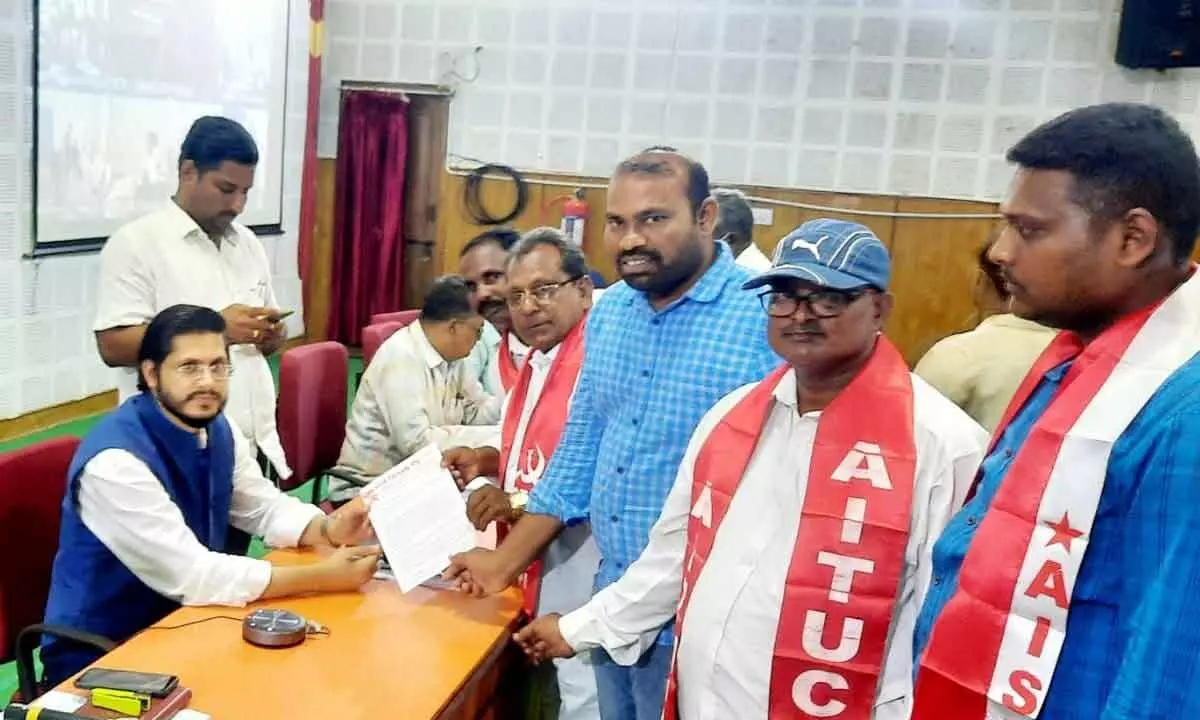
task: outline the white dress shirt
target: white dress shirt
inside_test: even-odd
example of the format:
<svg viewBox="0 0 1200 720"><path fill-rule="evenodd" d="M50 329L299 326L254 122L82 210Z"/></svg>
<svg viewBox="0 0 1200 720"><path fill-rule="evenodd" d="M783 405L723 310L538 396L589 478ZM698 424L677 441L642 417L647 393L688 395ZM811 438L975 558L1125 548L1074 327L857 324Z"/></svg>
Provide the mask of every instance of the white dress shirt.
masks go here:
<svg viewBox="0 0 1200 720"><path fill-rule="evenodd" d="M431 442L442 449L457 445L480 446L494 440L502 400L485 394L473 374L473 367L465 360L447 362L429 342L419 320L392 334L381 346L363 376L353 403L338 464L367 476L380 475ZM356 491L345 482L333 479L330 490L336 500L351 497Z"/></svg>
<svg viewBox="0 0 1200 720"><path fill-rule="evenodd" d="M590 531L590 525L582 523L564 528L542 553L543 571L538 606L539 613L568 612L585 604L591 596L600 554ZM598 717L599 709L593 669L589 658L581 654L575 658L555 660L560 697L559 720L589 720ZM531 369L530 382L513 441L514 449L522 446L531 416L540 399L554 361L561 346L556 346L548 351L532 350L527 359ZM515 492L520 452L509 452L504 490L509 493ZM466 496L489 481L480 477L468 485L464 492ZM511 410L512 392L505 401L501 421ZM499 440L494 440L491 446L499 448Z"/></svg>
<svg viewBox="0 0 1200 720"><path fill-rule="evenodd" d="M173 202L122 227L106 242L100 256L100 275L94 331L146 324L165 308L182 303L198 305L220 311L233 304L279 308L271 284L270 266L264 249L256 235L244 226L233 222L218 247L187 213ZM267 362L255 345L231 345L230 356L235 371L230 380L226 413L242 430L252 452L261 449L282 478L291 474L277 434L275 420L276 398L274 382ZM132 367L118 368L117 386L120 403L137 393L137 370Z"/></svg>
<svg viewBox="0 0 1200 720"><path fill-rule="evenodd" d="M218 605L241 606L260 597L271 580L271 564L266 561L208 550L188 527L181 512L150 468L127 450L111 449L100 452L85 465L79 480L79 505L81 521L135 576L153 590L185 605ZM240 431L232 426L235 452L229 519L232 525L250 534L263 536L268 544L276 547L295 546L312 519L324 515L320 509L283 493L265 479ZM196 437L202 447L207 437L202 433Z"/></svg>
<svg viewBox="0 0 1200 720"><path fill-rule="evenodd" d="M770 675L784 589L805 496L812 449L820 412L797 413L795 373L788 373L775 389L773 405L742 482L717 533L709 559L695 586L678 640L679 706L682 720L767 719ZM910 714L912 667L911 641L915 619L931 581L930 551L933 543L964 499L989 438L967 415L914 375L914 434L917 454L912 523L906 552L901 592L891 626L875 715L876 720L906 720ZM602 590L584 607L561 618L563 638L577 651L603 646L619 664L632 664L654 641L656 631L674 615L680 597L696 456L716 424L754 385L727 395L705 416L694 433L661 516L651 532L647 548L616 583Z"/></svg>
<svg viewBox="0 0 1200 720"><path fill-rule="evenodd" d="M772 262L758 247L753 241L749 246L738 255L735 260L736 264L746 268L757 273L766 271L772 266Z"/></svg>
<svg viewBox="0 0 1200 720"><path fill-rule="evenodd" d="M485 393L499 399L504 398L505 394L501 379L499 358L502 336L490 322L485 321L480 336L467 360ZM522 368L532 348L523 343L512 331L508 335L508 344L510 356L518 370Z"/></svg>

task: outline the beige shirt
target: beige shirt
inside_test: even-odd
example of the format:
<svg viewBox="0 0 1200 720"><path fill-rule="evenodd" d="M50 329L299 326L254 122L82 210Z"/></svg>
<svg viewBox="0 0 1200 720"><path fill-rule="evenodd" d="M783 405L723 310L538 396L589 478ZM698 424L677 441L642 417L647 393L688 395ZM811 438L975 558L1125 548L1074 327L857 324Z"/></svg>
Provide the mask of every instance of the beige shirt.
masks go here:
<svg viewBox="0 0 1200 720"><path fill-rule="evenodd" d="M338 464L368 476L381 474L431 442L442 449L455 445L477 446L491 442L496 436L501 400L485 394L473 372L475 367L465 360L447 362L429 342L419 320L394 333L382 344L363 376L353 403ZM354 495L347 483L335 480L331 485L331 494L338 500Z"/></svg>
<svg viewBox="0 0 1200 720"><path fill-rule="evenodd" d="M1038 357L1054 337L1057 331L1010 314L988 317L973 330L947 337L935 344L917 364L915 372L990 431L995 429L1022 381Z"/></svg>
<svg viewBox="0 0 1200 720"><path fill-rule="evenodd" d="M185 211L173 202L120 228L106 243L100 255L100 274L94 332L149 323L160 311L177 304L193 304L219 311L233 304L278 308L272 285L269 262L261 242L250 229L233 222L218 247ZM225 413L240 428L252 452L262 450L281 477L291 476L275 426L276 392L268 363L255 345L231 345L230 358L235 373L231 376ZM117 387L121 403L137 393L137 373L134 367L118 368Z"/></svg>
<svg viewBox="0 0 1200 720"><path fill-rule="evenodd" d="M771 669L788 570L792 560L820 412L798 413L794 372L786 374L774 391L774 402L743 479L718 531L708 560L695 585L684 623L677 636L680 717L684 720L767 720ZM987 433L920 379L913 378L914 435L917 457L912 517L901 587L893 617L873 717L877 720L908 720L912 693L912 637L915 620L932 581L931 549L934 541L963 502L986 448ZM599 592L583 607L562 617L559 629L576 652L602 646L619 665L633 664L655 640L657 630L675 614L682 589L695 460L713 429L755 385L748 385L726 396L701 420L689 444L659 520L651 530L647 548L618 581Z"/></svg>

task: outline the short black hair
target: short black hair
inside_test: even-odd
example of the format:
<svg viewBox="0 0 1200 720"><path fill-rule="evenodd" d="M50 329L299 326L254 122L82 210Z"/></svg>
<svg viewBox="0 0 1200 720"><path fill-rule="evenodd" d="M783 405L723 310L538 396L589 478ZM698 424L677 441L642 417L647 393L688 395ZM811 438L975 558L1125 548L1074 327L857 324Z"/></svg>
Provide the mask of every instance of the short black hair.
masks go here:
<svg viewBox="0 0 1200 720"><path fill-rule="evenodd" d="M716 238L730 237L729 244L734 247L748 247L753 241L753 228L754 222L752 209L743 192L732 188L717 188L711 191L719 209L717 223L712 235Z"/></svg>
<svg viewBox="0 0 1200 720"><path fill-rule="evenodd" d="M560 269L567 277L578 278L588 275L589 271L585 255L579 247L567 240L565 236L559 229L551 227L539 227L524 234L515 246L510 249L508 261L509 264L529 254L538 247L553 247L560 253Z"/></svg>
<svg viewBox="0 0 1200 720"><path fill-rule="evenodd" d="M521 239L521 234L516 230L509 227L493 227L477 235L467 242L460 252L459 257L463 257L475 249L487 244L495 244L506 252Z"/></svg>
<svg viewBox="0 0 1200 720"><path fill-rule="evenodd" d="M179 161L180 165L187 160L191 160L195 165L199 174L215 169L227 161L243 165L256 166L259 160L258 148L252 136L242 125L232 119L216 116L203 116L193 123L182 143Z"/></svg>
<svg viewBox="0 0 1200 720"><path fill-rule="evenodd" d="M210 308L186 304L177 304L164 309L153 318L147 327L139 348L138 357L138 389L142 391L149 390L141 367L142 363L148 360L158 368L172 351L175 338L182 335L197 334L223 334L226 329L225 320L220 313Z"/></svg>
<svg viewBox="0 0 1200 720"><path fill-rule="evenodd" d="M1193 142L1176 121L1161 109L1142 104L1106 103L1069 111L1033 130L1008 151L1007 159L1023 168L1068 171L1074 178L1072 201L1089 212L1097 221L1112 221L1134 208L1143 208L1155 217L1170 242L1175 260L1181 264L1191 256L1200 227L1200 163Z"/></svg>
<svg viewBox="0 0 1200 720"><path fill-rule="evenodd" d="M686 192L693 215L698 217L701 208L710 195L710 183L707 171L702 164L682 154L672 147L659 145L650 147L619 163L613 175L628 174L670 175L675 173L678 166L682 166L686 172Z"/></svg>
<svg viewBox="0 0 1200 720"><path fill-rule="evenodd" d="M439 323L471 316L477 314L470 301L471 293L464 279L457 275L445 275L434 280L425 296L420 317L423 322Z"/></svg>

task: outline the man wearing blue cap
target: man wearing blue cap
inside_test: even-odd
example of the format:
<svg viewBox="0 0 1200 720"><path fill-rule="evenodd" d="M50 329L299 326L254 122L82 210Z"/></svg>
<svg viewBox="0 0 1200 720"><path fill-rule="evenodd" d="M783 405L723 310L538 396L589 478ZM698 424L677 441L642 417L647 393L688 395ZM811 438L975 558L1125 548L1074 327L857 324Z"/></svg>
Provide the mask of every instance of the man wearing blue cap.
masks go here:
<svg viewBox="0 0 1200 720"><path fill-rule="evenodd" d="M764 379L728 394L704 417L692 437L675 482L646 549L620 580L599 592L585 607L564 616L543 615L515 637L535 661L601 646L618 661L635 661L656 629L678 613L676 652L663 717L688 720L704 718L837 717L843 720L908 720L912 690L911 636L916 613L931 583L928 549L962 501L987 444L987 433L964 413L913 374L881 330L891 308L889 256L881 241L865 226L836 220L813 220L782 239L770 269L745 283L746 289L761 288L771 347L788 362Z"/></svg>

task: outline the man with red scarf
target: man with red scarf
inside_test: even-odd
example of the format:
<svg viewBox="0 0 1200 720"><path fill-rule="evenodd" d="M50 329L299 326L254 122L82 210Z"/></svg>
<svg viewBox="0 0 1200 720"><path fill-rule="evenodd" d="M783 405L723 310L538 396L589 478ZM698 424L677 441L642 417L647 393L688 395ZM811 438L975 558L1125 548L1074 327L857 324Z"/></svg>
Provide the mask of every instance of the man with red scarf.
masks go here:
<svg viewBox="0 0 1200 720"><path fill-rule="evenodd" d="M562 657L601 646L619 662L635 662L660 627L677 613L678 641L663 716L669 720L799 718L908 720L912 685L911 634L916 612L931 583L927 549L961 503L984 450L987 434L957 407L911 373L896 348L880 333L891 307L889 257L879 238L861 224L815 219L782 239L771 269L746 283L746 288L761 288L771 347L788 362L764 379L726 395L703 419L693 435L673 487L645 551L617 582L600 591L587 605L564 616L545 614L515 636L533 658Z"/></svg>
<svg viewBox="0 0 1200 720"><path fill-rule="evenodd" d="M1015 315L1061 330L1025 378L999 425L968 501L932 549L935 586L924 602L913 638L917 672L914 714L915 720L1180 720L1200 717L1200 627L1195 611L1200 589L1200 282L1191 261L1200 227L1200 159L1187 132L1162 110L1144 105L1117 103L1079 108L1039 126L1006 153L1018 170L1001 209L1008 224L989 254L1002 270Z"/></svg>
<svg viewBox="0 0 1200 720"><path fill-rule="evenodd" d="M583 253L554 228L540 228L526 234L511 248L506 268L507 282L506 300L514 331L529 343L532 350L507 395L501 423L500 448L452 448L445 453L444 461L467 487L469 517L480 531L497 521L501 533L520 516L529 493L539 479L553 453L565 422L583 358L585 320L592 301L592 285ZM599 557L587 522L565 528L521 578L527 612L566 612L588 602ZM577 658L557 662L558 716L561 720L590 720L599 716L593 667ZM498 476L499 485L492 484L485 476Z"/></svg>

